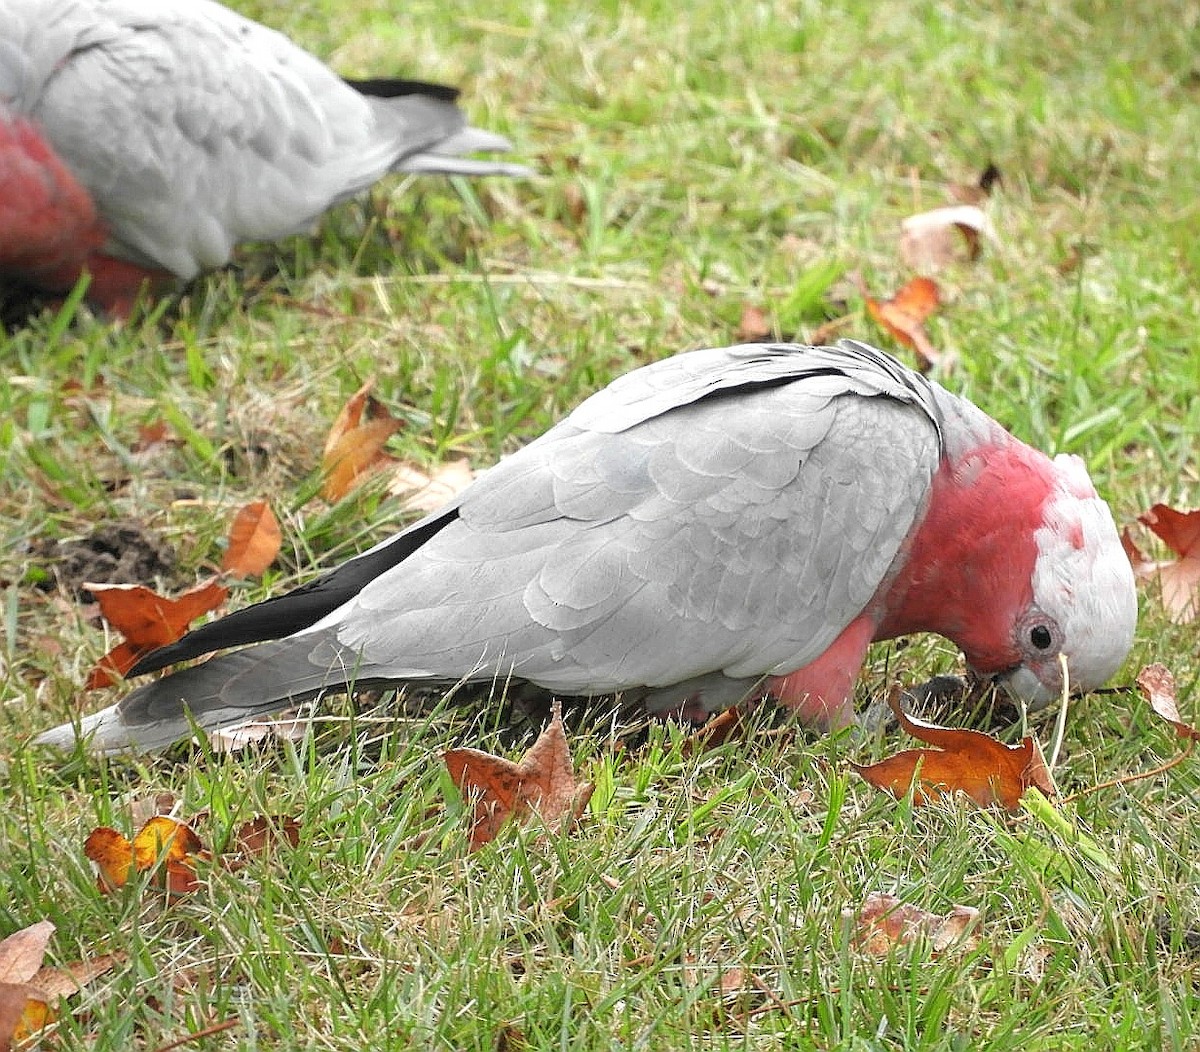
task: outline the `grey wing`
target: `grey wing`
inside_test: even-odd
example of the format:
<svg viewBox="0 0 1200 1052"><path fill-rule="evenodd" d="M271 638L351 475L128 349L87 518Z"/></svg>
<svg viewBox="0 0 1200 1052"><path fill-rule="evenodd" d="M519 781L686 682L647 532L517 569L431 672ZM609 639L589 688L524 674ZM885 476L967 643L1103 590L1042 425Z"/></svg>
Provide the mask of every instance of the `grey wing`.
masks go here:
<svg viewBox="0 0 1200 1052"><path fill-rule="evenodd" d="M924 507L939 457L938 428L922 405L890 397L860 397L823 375L811 381L737 389L679 406L614 434L582 430L569 421L483 477L461 500L459 517L396 568L367 585L355 599L313 627L334 630L340 643L362 656L362 671L371 678L448 678L513 674L558 692L592 693L667 685L716 671L737 678L792 671L817 657L871 600Z"/></svg>
<svg viewBox="0 0 1200 1052"><path fill-rule="evenodd" d="M226 262L236 241L273 238L304 229L331 204L372 184L404 155L433 146L462 129L462 115L450 101L416 96L393 100L368 99L351 88L320 62L278 34L207 0L116 0L86 8L71 52L44 84L30 115L43 125L54 146L90 190L114 232L114 252L186 277Z"/></svg>

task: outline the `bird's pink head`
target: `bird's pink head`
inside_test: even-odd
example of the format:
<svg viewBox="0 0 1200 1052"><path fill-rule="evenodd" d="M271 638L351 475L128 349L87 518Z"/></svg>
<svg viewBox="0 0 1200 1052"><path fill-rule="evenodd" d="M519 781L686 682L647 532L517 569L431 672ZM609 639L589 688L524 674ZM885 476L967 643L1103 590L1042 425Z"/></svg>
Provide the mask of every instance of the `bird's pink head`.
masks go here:
<svg viewBox="0 0 1200 1052"><path fill-rule="evenodd" d="M1054 485L1043 506L1042 525L1034 532L1037 552L1032 579L1032 601L1014 622L1012 643L1020 661L996 676L1011 693L1037 708L1059 696L1063 688L1062 657L1066 658L1070 688L1086 691L1100 686L1118 670L1131 647L1138 613L1134 577L1107 504L1096 494L1082 461L1076 456L1060 455L1054 459Z"/></svg>

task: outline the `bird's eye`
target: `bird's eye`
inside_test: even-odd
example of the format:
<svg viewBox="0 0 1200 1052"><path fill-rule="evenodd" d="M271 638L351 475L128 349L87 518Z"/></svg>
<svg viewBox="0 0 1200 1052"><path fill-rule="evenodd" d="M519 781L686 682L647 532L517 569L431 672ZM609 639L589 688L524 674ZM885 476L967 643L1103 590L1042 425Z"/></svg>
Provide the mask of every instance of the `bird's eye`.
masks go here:
<svg viewBox="0 0 1200 1052"><path fill-rule="evenodd" d="M1052 634L1049 629L1044 625L1039 624L1032 627L1029 638L1033 646L1039 650L1047 650L1052 646L1053 640Z"/></svg>

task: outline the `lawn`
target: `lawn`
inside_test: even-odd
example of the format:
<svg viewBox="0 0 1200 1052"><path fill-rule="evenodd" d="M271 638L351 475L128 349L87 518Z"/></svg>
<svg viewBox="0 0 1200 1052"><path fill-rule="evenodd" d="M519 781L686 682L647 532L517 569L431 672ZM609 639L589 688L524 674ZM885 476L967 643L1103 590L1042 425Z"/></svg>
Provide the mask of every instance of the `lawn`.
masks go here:
<svg viewBox="0 0 1200 1052"><path fill-rule="evenodd" d="M306 739L223 756L188 748L131 761L48 755L26 745L33 733L119 697L80 686L111 640L68 582L62 548L118 523L167 546L140 581L176 593L212 571L232 512L251 499L269 499L283 526L283 550L270 571L235 590L234 606L276 593L382 538L413 516L377 485L330 505L320 499L320 447L342 404L365 380L405 424L388 449L423 471L464 455L478 468L521 446L618 373L683 349L736 342L750 306L780 338L804 340L827 323L913 358L871 322L855 279L885 297L913 276L898 251L901 220L944 203L993 163L1003 178L985 204L998 236L936 276L945 300L926 328L953 364L937 376L1037 447L1082 454L1121 526L1154 503L1199 506L1200 166L1200 15L1184 2L951 5L922 1L546 4L412 0L396 15L384 0L238 0L235 7L287 33L347 75L409 74L461 84L472 121L506 134L541 175L529 180L394 179L330 214L314 237L243 249L235 265L121 327L51 310L0 336L0 583L4 587L0 775L0 937L45 918L57 925L48 960L58 964L118 951L126 957L69 1002L48 1045L149 1051L208 1027L230 1026L186 1044L193 1049L1192 1049L1200 1042L1197 774L1189 759L1158 776L1086 792L1063 811L1099 852L1028 816L1011 819L956 802L922 809L878 795L848 768L913 744L894 730L820 738L779 727L705 753L688 749L678 726L629 727L585 711L568 720L575 766L599 786L579 829L561 836L510 826L493 844L469 853L466 816L439 759L443 748L467 744L519 757L539 729L475 698L421 706L327 700ZM164 792L218 853L257 814L294 816L300 839L235 871L206 866L199 889L169 902L143 878L116 895L99 891L82 844L98 824L133 832L135 809ZM1064 793L1078 793L1177 756L1178 742L1131 690L1074 701L1055 775ZM977 944L938 952L925 940L872 957L842 917L879 890L940 914L958 903L981 910ZM1175 672L1184 719L1199 720L1197 626L1172 623L1147 587L1136 642L1118 686L1155 660ZM908 684L960 666L948 643L916 640L876 647L858 687L864 709L896 678ZM1047 741L1055 709L1028 722Z"/></svg>

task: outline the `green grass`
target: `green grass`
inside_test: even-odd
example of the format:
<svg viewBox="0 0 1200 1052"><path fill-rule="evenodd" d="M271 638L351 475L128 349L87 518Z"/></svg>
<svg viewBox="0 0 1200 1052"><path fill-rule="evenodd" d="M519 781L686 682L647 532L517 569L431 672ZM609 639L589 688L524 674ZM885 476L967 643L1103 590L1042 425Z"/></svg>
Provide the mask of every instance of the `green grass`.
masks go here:
<svg viewBox="0 0 1200 1052"><path fill-rule="evenodd" d="M784 338L804 338L829 317L852 315L843 333L880 341L846 275L856 270L878 294L902 284L898 223L997 162L1005 181L990 205L1001 243L940 277L948 303L928 326L935 344L960 358L947 382L1036 446L1082 453L1122 524L1156 500L1197 505L1198 353L1200 90L1195 13L1187 3L943 5L930 2L617 4L407 3L263 0L236 6L284 30L349 74L411 73L462 84L473 121L507 133L543 176L524 182L394 181L329 216L316 237L244 250L235 271L201 280L176 304L121 329L49 314L0 339L0 587L4 587L0 735L0 935L49 917L56 962L122 949L129 961L89 987L59 1024L60 1046L146 1050L225 1018L239 1025L189 1047L213 1049L1014 1049L1195 1048L1199 1040L1196 766L1083 797L1071 813L1116 865L1110 874L1036 822L1004 823L963 806L915 810L881 798L847 773L846 761L892 752L896 739L768 737L687 759L672 728L654 727L642 749L615 749L603 720L584 721L571 737L578 767L603 782L583 829L561 840L514 829L474 856L437 756L452 741L520 753L521 741L478 704L405 720L385 711L353 720L336 699L313 741L222 760L191 752L134 763L48 757L25 748L29 734L103 701L78 690L106 637L54 583L45 547L127 519L160 533L178 553L175 588L216 560L231 510L264 495L281 515L286 542L275 568L236 597L239 603L277 592L394 530L403 520L393 503L369 492L328 508L314 495L324 434L340 406L368 375L406 426L392 451L426 466L464 452L480 467L527 442L617 373L685 348L733 342L744 303L765 307ZM216 848L255 812L301 817L300 845L233 874L214 868L200 893L166 906L151 890L102 897L81 850L89 829L104 822L129 830L132 800L171 790ZM1069 793L1174 755L1177 744L1130 695L1077 702L1057 776ZM879 889L939 912L958 902L983 910L980 948L936 957L920 945L878 962L855 951L840 913ZM1196 627L1171 625L1149 595L1123 683L1145 662L1162 659L1177 674L1184 718L1197 719ZM880 647L861 682L864 699L881 695L891 675L914 682L955 662L947 646ZM152 455L135 453L138 427L163 418L178 441ZM769 990L722 998L721 973L737 966Z"/></svg>

